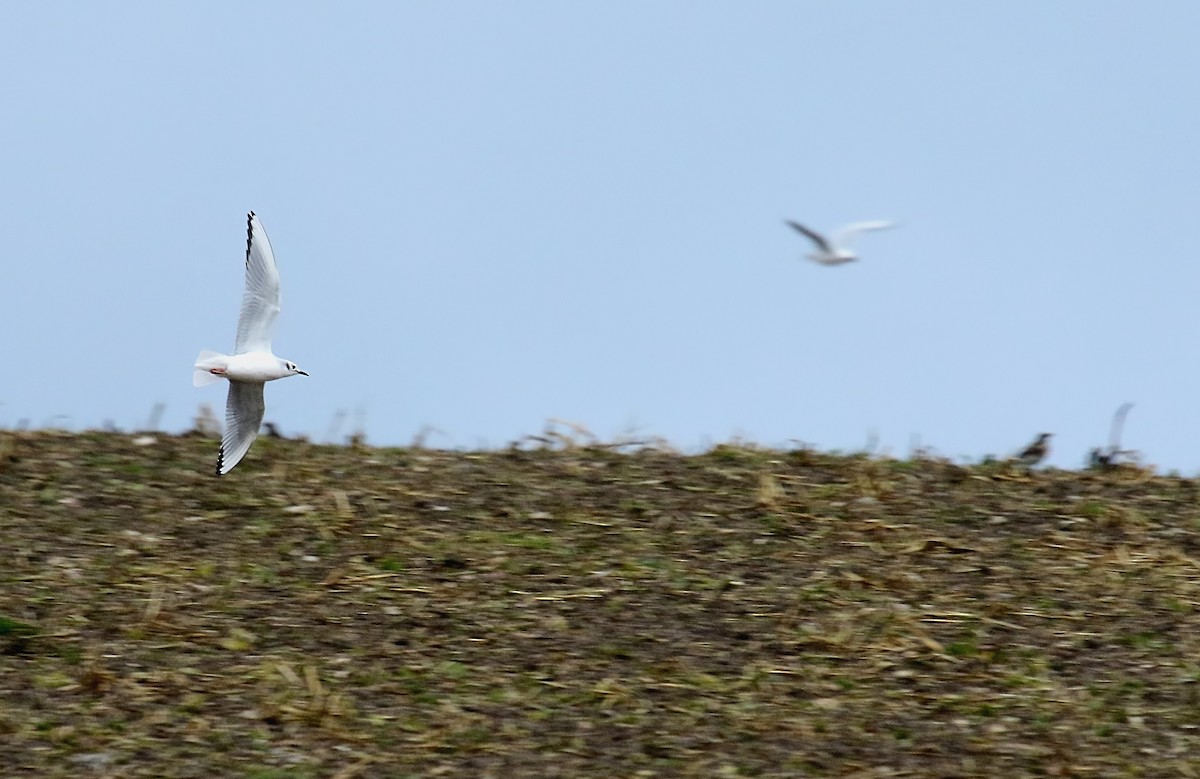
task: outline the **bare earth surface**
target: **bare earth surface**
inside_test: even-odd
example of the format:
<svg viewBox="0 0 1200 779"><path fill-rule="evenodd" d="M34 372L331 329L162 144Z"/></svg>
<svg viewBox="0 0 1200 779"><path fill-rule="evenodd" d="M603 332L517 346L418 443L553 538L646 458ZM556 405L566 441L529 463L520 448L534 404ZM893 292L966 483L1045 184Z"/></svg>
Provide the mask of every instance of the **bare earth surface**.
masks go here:
<svg viewBox="0 0 1200 779"><path fill-rule="evenodd" d="M332 447L263 439L229 477L211 476L214 441L158 435L151 444L118 434L0 433L0 777L387 777L1200 776L1200 514L1196 482L1137 471L1065 472L720 447L701 456L584 448L476 453Z"/></svg>

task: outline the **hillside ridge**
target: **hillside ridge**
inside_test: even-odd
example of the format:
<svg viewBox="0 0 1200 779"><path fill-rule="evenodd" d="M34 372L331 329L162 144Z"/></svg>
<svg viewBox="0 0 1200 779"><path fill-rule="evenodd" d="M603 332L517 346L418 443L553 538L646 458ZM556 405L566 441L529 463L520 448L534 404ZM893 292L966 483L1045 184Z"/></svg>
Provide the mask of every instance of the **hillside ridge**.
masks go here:
<svg viewBox="0 0 1200 779"><path fill-rule="evenodd" d="M1195 481L1127 467L1106 471L1028 470L1007 462L974 466L726 446L699 455L570 446L478 452L322 446L265 437L228 477L211 476L212 440L195 436L7 432L0 434L0 736L10 747L4 776L519 776L878 776L1181 775L1200 751L1200 517Z"/></svg>

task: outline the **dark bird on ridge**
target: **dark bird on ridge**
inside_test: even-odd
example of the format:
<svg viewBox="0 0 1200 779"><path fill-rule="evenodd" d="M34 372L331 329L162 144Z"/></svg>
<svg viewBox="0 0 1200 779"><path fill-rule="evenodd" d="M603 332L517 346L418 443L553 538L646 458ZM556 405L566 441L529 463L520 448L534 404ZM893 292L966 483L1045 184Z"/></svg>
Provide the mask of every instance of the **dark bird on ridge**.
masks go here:
<svg viewBox="0 0 1200 779"><path fill-rule="evenodd" d="M1049 440L1053 435L1050 433L1040 433L1036 439L1015 458L1026 465L1031 466L1043 460L1049 454Z"/></svg>

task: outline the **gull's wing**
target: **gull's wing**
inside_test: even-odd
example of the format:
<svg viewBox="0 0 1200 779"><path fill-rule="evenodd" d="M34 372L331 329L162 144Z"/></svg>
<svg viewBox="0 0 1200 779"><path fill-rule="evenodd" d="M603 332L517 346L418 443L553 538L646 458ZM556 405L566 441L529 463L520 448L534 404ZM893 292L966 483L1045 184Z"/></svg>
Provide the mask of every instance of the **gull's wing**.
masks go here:
<svg viewBox="0 0 1200 779"><path fill-rule="evenodd" d="M846 248L849 242L861 232L885 229L896 227L897 223L890 221L865 221L845 225L833 233L832 241L835 246Z"/></svg>
<svg viewBox="0 0 1200 779"><path fill-rule="evenodd" d="M796 222L788 220L784 221L794 229L804 235L815 243L823 252L832 253L832 248L824 236L811 230Z"/></svg>
<svg viewBox="0 0 1200 779"><path fill-rule="evenodd" d="M247 236L245 288L236 339L234 354L240 354L252 351L270 351L273 329L280 307L280 288L279 277L274 257L266 232L255 213L251 211L247 217Z"/></svg>
<svg viewBox="0 0 1200 779"><path fill-rule="evenodd" d="M227 402L225 428L216 468L217 475L226 474L243 458L256 438L264 415L263 383L230 381Z"/></svg>
<svg viewBox="0 0 1200 779"><path fill-rule="evenodd" d="M1114 453L1120 451L1120 439L1125 417L1134 405L1133 403L1125 402L1115 413L1111 424L1109 445L1110 451Z"/></svg>

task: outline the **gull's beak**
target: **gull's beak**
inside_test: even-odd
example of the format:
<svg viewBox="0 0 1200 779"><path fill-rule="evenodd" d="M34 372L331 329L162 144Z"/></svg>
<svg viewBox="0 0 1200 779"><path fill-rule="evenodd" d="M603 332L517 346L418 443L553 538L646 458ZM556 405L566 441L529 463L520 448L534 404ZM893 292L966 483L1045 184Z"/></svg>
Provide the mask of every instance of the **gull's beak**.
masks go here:
<svg viewBox="0 0 1200 779"><path fill-rule="evenodd" d="M296 373L307 377L310 375L306 372L302 370L296 369Z"/></svg>

